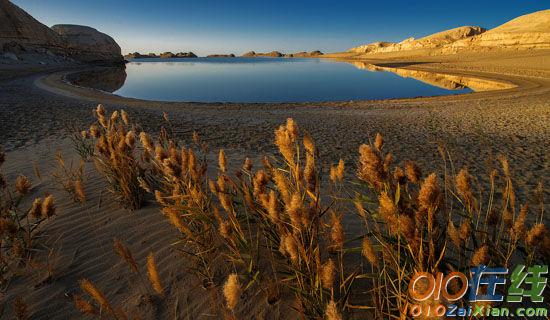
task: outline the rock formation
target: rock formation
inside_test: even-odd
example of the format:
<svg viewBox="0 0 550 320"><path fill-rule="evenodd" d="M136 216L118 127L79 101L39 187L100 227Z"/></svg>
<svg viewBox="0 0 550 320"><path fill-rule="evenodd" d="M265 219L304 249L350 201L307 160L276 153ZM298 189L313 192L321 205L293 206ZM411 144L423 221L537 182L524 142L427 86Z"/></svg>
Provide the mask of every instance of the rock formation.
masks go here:
<svg viewBox="0 0 550 320"><path fill-rule="evenodd" d="M70 56L74 57L79 60L85 62L99 62L122 63L123 59L120 46L115 42L113 38L90 27L77 25L70 25L56 25L52 27L52 30L56 32L63 40L65 43Z"/></svg>
<svg viewBox="0 0 550 320"><path fill-rule="evenodd" d="M175 56L175 54L171 52L164 52L159 55L160 58L174 58Z"/></svg>
<svg viewBox="0 0 550 320"><path fill-rule="evenodd" d="M35 19L19 7L6 0L0 0L0 52L7 58L14 60L18 60L18 55L31 52L36 52L40 51L45 54L47 50L56 54L61 54L64 50L62 41L55 32Z"/></svg>
<svg viewBox="0 0 550 320"><path fill-rule="evenodd" d="M256 52L254 51L250 51L242 55L242 57L254 57L256 56Z"/></svg>
<svg viewBox="0 0 550 320"><path fill-rule="evenodd" d="M135 53L130 53L124 56L124 58L128 59L149 58L197 58L197 56L192 52L180 52L175 54L171 52L164 52L159 55L158 55L154 53L149 53L146 55L144 55L138 52L133 52Z"/></svg>
<svg viewBox="0 0 550 320"><path fill-rule="evenodd" d="M256 53L255 51L251 51L242 55L242 57L282 57L285 55L281 53L282 52L274 51L267 53Z"/></svg>
<svg viewBox="0 0 550 320"><path fill-rule="evenodd" d="M550 9L536 12L518 17L500 26L488 31L479 27L461 27L441 32L419 39L409 38L399 43L385 42L377 42L356 47L348 50L348 52L366 54L397 52L403 52L424 49L430 49L427 54L445 54L454 53L463 50L481 51L503 49L550 49Z"/></svg>
<svg viewBox="0 0 550 320"><path fill-rule="evenodd" d="M317 50L309 52L302 51L304 52L299 52L291 54L290 53L290 57L314 57L323 55L324 54L320 51Z"/></svg>
<svg viewBox="0 0 550 320"><path fill-rule="evenodd" d="M274 51L267 53L256 53L255 51L251 51L246 53L241 56L244 57L285 57L289 58L296 57L313 57L322 55L324 54L320 51L316 50L317 51L305 52L306 51L289 54L284 54L278 51Z"/></svg>
<svg viewBox="0 0 550 320"><path fill-rule="evenodd" d="M211 54L213 55L208 55L207 58L232 58L236 57L235 54Z"/></svg>
<svg viewBox="0 0 550 320"><path fill-rule="evenodd" d="M154 53L150 53L146 55L144 55L138 52L133 52L135 53L130 53L124 56L125 59L129 59L146 58L160 58Z"/></svg>
<svg viewBox="0 0 550 320"><path fill-rule="evenodd" d="M197 58L197 56L192 52L180 52L175 55L176 58Z"/></svg>
<svg viewBox="0 0 550 320"><path fill-rule="evenodd" d="M398 43L386 42L377 42L353 48L349 50L350 52L361 53L381 53L413 50L422 49L428 49L439 48L459 40L483 33L487 30L480 27L465 26L436 33L419 39L409 38Z"/></svg>
<svg viewBox="0 0 550 320"><path fill-rule="evenodd" d="M443 48L443 53L451 52L467 49L477 50L504 49L546 49L550 48L550 9L521 16L514 19L504 24L479 35L457 41Z"/></svg>
<svg viewBox="0 0 550 320"><path fill-rule="evenodd" d="M0 52L3 56L12 60L26 60L30 62L41 62L46 61L58 63L77 60L82 62L121 63L123 59L120 52L120 48L112 38L90 27L70 25L60 25L49 28L35 19L23 10L8 0L0 0Z"/></svg>

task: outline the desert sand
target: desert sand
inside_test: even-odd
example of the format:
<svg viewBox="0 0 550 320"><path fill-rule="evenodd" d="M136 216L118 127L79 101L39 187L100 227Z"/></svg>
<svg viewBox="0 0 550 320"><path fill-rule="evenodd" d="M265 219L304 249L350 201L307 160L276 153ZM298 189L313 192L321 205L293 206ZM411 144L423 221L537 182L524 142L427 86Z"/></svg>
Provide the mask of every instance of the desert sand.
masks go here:
<svg viewBox="0 0 550 320"><path fill-rule="evenodd" d="M86 166L85 189L88 199L84 206L73 203L70 197L57 189L50 178L54 165L54 153L59 150L69 159L77 159L63 126L70 123L84 128L93 121L91 110L100 102L110 110L122 109L151 132L157 131L163 111L167 112L179 137L188 141L193 131L199 132L213 152L222 147L226 149L230 163L237 167L246 155L256 159L274 151L272 139L274 129L290 116L314 138L323 158L333 162L342 156L348 166L348 175L353 174L358 145L370 141L378 131L385 137L387 150L392 150L397 160L415 159L428 171L441 165L437 149L438 142L446 146L457 168L466 166L476 175L485 176L498 154L507 155L520 187L530 191L540 181L550 186L550 51L539 50L459 54L451 56L399 57L359 59L365 64L414 72L438 72L454 77L467 76L513 84L511 88L478 92L455 96L371 101L289 104L218 104L154 102L123 98L85 88L75 87L61 81L64 75L75 70L44 70L0 82L0 96L1 124L0 137L8 153L4 170L12 181L19 172L27 175L33 179L32 196L52 192L56 196L58 215L46 224L40 232L42 240L36 256L44 258L53 249L53 277L46 279L44 269L26 270L31 276L13 279L6 301L10 302L17 296L24 296L33 319L81 318L70 298L78 289L78 279L88 278L105 291L112 303L139 309L146 318L171 318L176 313L195 319L216 318L209 299L210 293L181 272L181 256L169 247L177 235L152 202L142 209L132 213L119 208L110 200L103 181L95 172L91 163ZM161 275L175 300L159 302L151 300L141 284L127 272L127 267L112 251L112 237L117 237L128 243L138 261L143 264L149 251L155 251ZM242 310L261 318L265 312L277 319L278 311L258 307L250 296ZM33 165L38 165L42 179L35 176ZM524 193L517 196L521 202L530 196Z"/></svg>

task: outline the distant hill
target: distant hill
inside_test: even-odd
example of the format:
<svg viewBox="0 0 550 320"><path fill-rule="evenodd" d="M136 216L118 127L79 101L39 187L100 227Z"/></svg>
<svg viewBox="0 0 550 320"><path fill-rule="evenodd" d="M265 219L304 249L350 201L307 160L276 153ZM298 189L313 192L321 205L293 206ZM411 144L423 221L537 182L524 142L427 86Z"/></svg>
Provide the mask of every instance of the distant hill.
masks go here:
<svg viewBox="0 0 550 320"><path fill-rule="evenodd" d="M349 49L347 52L369 54L395 52L405 52L415 50L430 49L430 54L440 54L453 53L462 50L484 50L507 49L539 49L550 48L550 10L545 10L521 16L493 29L487 31L480 27L465 26L433 34L429 36L418 39L410 38L398 43L386 42L376 42Z"/></svg>

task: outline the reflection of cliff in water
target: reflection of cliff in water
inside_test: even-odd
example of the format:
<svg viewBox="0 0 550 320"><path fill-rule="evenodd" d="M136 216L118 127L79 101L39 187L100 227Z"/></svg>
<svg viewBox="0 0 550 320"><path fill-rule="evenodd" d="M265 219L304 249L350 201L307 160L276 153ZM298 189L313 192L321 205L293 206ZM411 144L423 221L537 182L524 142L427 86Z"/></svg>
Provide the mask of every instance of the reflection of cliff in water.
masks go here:
<svg viewBox="0 0 550 320"><path fill-rule="evenodd" d="M79 72L67 76L67 80L71 83L78 86L87 87L111 93L119 89L124 85L127 76L124 65L119 67L108 67Z"/></svg>
<svg viewBox="0 0 550 320"><path fill-rule="evenodd" d="M458 90L468 88L474 91L484 91L508 89L516 86L509 83L464 76L451 75L431 72L389 67L383 67L368 63L365 62L347 61L349 63L360 69L376 72L382 71L391 72L405 78L412 78L434 86L449 90Z"/></svg>

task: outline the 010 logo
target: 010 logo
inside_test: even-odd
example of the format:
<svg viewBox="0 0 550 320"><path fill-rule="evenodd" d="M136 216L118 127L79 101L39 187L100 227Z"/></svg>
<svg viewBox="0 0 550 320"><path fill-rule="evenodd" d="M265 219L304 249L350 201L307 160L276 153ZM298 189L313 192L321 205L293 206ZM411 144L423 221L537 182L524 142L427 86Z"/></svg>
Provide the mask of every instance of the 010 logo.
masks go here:
<svg viewBox="0 0 550 320"><path fill-rule="evenodd" d="M540 303L544 301L543 292L547 283L548 265L536 265L528 268L524 265L518 265L512 272L509 279L505 278L509 270L503 267L491 268L481 265L470 269L470 278L460 272L452 272L446 275L440 272L433 274L426 272L417 272L410 281L408 290L411 298L418 302L409 306L408 313L414 318L422 315L440 317L445 315L448 308L457 308L453 303L464 298L470 303L479 302L501 302L505 300L503 285L510 281L506 297L506 302L513 303L522 303L524 297L529 299L534 303ZM460 308L461 313L468 314L472 312L472 308L466 309Z"/></svg>

